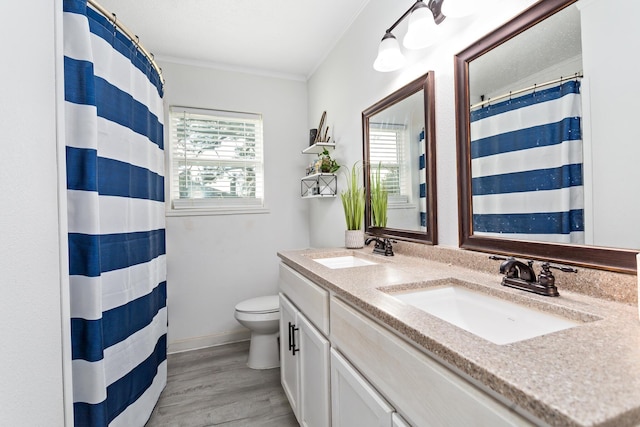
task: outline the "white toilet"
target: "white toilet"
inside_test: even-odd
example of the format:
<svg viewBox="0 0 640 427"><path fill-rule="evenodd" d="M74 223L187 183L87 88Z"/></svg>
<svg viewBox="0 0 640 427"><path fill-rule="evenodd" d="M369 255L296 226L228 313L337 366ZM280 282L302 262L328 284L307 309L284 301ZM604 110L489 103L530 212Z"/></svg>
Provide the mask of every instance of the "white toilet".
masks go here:
<svg viewBox="0 0 640 427"><path fill-rule="evenodd" d="M238 322L249 329L251 332L250 348L248 362L248 367L254 369L266 369L278 367L280 365L279 358L279 349L278 342L280 313L279 310L279 299L277 295L254 298L240 302L235 307L235 317Z"/></svg>

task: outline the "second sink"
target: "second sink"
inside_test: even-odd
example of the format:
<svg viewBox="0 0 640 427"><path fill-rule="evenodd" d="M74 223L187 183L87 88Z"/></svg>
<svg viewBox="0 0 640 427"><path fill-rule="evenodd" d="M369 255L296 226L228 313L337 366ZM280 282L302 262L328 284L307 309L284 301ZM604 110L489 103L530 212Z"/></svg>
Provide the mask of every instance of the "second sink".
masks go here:
<svg viewBox="0 0 640 427"><path fill-rule="evenodd" d="M500 345L516 342L578 326L580 322L568 319L495 297L457 285L451 285L393 294L393 297L487 340Z"/></svg>

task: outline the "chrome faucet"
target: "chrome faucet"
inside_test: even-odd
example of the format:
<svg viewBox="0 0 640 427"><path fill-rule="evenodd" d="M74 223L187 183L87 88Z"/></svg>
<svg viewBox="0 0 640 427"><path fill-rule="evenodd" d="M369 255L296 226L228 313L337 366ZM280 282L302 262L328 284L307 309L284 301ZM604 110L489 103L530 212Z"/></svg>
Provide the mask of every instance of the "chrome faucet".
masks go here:
<svg viewBox="0 0 640 427"><path fill-rule="evenodd" d="M505 274L502 280L502 285L528 291L547 296L559 296L554 277L551 271L552 268L560 270L564 272L572 272L577 273L577 270L571 267L553 265L545 261L541 265L542 270L537 278L533 267L534 261L529 260L526 264L512 257L507 258L495 256L490 256L489 259L499 260L503 260L499 270L501 274Z"/></svg>
<svg viewBox="0 0 640 427"><path fill-rule="evenodd" d="M373 253L381 254L385 256L394 256L392 244L390 239L386 238L382 239L377 237L370 237L365 240L365 245L369 245L373 241L375 241L375 245L373 251Z"/></svg>

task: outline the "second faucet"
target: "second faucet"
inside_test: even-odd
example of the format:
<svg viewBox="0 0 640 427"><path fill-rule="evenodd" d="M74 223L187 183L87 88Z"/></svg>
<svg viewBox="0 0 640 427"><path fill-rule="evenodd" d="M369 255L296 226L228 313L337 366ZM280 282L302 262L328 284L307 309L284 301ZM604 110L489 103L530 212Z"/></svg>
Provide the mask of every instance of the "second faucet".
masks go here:
<svg viewBox="0 0 640 427"><path fill-rule="evenodd" d="M394 256L392 244L390 239L386 238L382 239L377 237L370 237L365 240L365 245L369 245L373 241L375 241L375 245L373 251L375 253L380 254L386 256Z"/></svg>

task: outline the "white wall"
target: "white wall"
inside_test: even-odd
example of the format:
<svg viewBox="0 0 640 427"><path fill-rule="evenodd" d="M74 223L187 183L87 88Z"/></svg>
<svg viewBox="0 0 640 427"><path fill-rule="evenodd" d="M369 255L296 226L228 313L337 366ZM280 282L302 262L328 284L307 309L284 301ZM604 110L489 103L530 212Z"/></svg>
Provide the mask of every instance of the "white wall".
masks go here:
<svg viewBox="0 0 640 427"><path fill-rule="evenodd" d="M234 308L237 303L247 298L277 293L278 261L276 251L308 247L308 205L300 197L300 178L309 159L300 153L308 144L306 82L297 81L160 61L166 81L165 104L261 113L264 121L265 167L265 196L269 213L261 214L167 217L167 270L169 319L169 351L177 351L220 343L248 337L247 331L234 319Z"/></svg>
<svg viewBox="0 0 640 427"><path fill-rule="evenodd" d="M382 0L371 0L336 47L309 80L309 127L315 127L322 111L327 110L329 124L333 130L333 138L337 143L336 158L343 164L351 165L362 156L361 112L390 93L430 70L435 72L438 209L438 232L440 245L458 247L457 176L456 171L454 89L454 67L453 56L479 38L497 27L533 4L535 0L487 0L477 14L471 17L456 20L447 18L439 27L444 33L440 44L423 50L405 52L408 62L402 70L389 73L380 73L373 70L372 65L377 53L378 44L386 29L407 10L410 3ZM312 246L344 246L344 221L339 199L331 201L319 200L310 215L312 225L310 239ZM393 32L400 41L406 30L406 20Z"/></svg>
<svg viewBox="0 0 640 427"><path fill-rule="evenodd" d="M585 166L591 161L593 170L584 171L598 177L593 182L593 192L585 194L585 200L591 204L593 225L592 243L596 245L640 249L640 233L629 231L629 225L635 224L640 216L640 202L638 198L640 146L638 142L638 101L640 97L640 85L636 84L634 72L638 68L636 55L640 50L640 36L636 19L640 16L640 2L624 0L581 0L583 59L585 75L590 77L583 84L589 95L590 111L584 111L591 118L585 122L591 126L584 131L591 141L591 152L586 152Z"/></svg>
<svg viewBox="0 0 640 427"><path fill-rule="evenodd" d="M0 190L3 196L3 205L0 211L0 289L0 335L3 339L0 360L0 426L62 426L64 422L61 328L61 281L58 230L58 181L56 134L56 60L55 53L56 33L53 20L61 10L61 3L41 0L27 7L21 2L0 2L0 14L7 19L0 28L3 50L3 64L0 68L0 112L3 149L0 158Z"/></svg>

